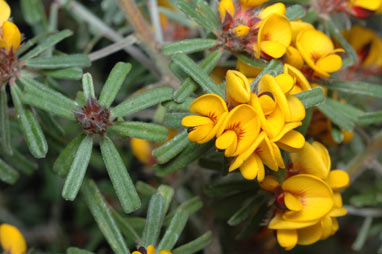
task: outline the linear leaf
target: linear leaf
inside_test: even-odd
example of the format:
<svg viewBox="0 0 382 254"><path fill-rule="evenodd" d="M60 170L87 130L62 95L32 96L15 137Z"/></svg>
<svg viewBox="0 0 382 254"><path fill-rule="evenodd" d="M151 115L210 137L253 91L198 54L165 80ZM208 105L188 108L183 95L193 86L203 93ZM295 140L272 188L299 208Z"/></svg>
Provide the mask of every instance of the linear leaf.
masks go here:
<svg viewBox="0 0 382 254"><path fill-rule="evenodd" d="M5 86L4 86L0 88L0 143L2 151L12 156L13 152L13 151L11 143L11 134L9 125L8 104L7 92L6 91Z"/></svg>
<svg viewBox="0 0 382 254"><path fill-rule="evenodd" d="M318 107L320 111L324 114L334 123L338 126L348 131L352 131L354 127L354 120L349 117L348 114L344 114L343 110L341 110L343 104L339 102L337 102L331 99L327 98L325 102L326 103L319 104Z"/></svg>
<svg viewBox="0 0 382 254"><path fill-rule="evenodd" d="M58 115L67 119L74 120L73 110L77 109L79 106L76 102L70 99L58 92L46 86L35 80L26 77L22 77L19 79L25 86L25 93L23 97L23 102L34 106L44 110Z"/></svg>
<svg viewBox="0 0 382 254"><path fill-rule="evenodd" d="M325 101L325 96L324 96L322 88L318 87L293 95L295 96L300 99L300 100L304 105L306 109L316 106L321 103Z"/></svg>
<svg viewBox="0 0 382 254"><path fill-rule="evenodd" d="M191 114L189 113L166 113L164 117L163 123L166 127L173 128L177 129L182 127L182 119L187 116Z"/></svg>
<svg viewBox="0 0 382 254"><path fill-rule="evenodd" d="M267 67L268 63L263 60L254 58L243 54L238 54L237 56L239 60L240 60L246 64L250 66L255 67L261 69L265 69L263 68Z"/></svg>
<svg viewBox="0 0 382 254"><path fill-rule="evenodd" d="M224 95L215 83L202 68L197 65L193 60L186 55L182 54L177 54L172 57L173 61L180 67L189 75L207 92L216 94L224 98Z"/></svg>
<svg viewBox="0 0 382 254"><path fill-rule="evenodd" d="M77 67L71 67L69 68L60 69L52 70L44 70L43 73L48 76L59 79L78 80L80 80L82 76L83 72L81 68Z"/></svg>
<svg viewBox="0 0 382 254"><path fill-rule="evenodd" d="M176 10L175 11L165 7L159 6L158 7L158 11L162 14L170 19L175 21L191 29L195 29L196 26L197 25L182 13Z"/></svg>
<svg viewBox="0 0 382 254"><path fill-rule="evenodd" d="M185 211L181 209L178 209L175 214L171 221L171 222L164 235L158 246L159 250L163 249L170 250L174 247L177 241L187 222L189 214Z"/></svg>
<svg viewBox="0 0 382 254"><path fill-rule="evenodd" d="M203 27L211 32L213 32L216 30L214 24L197 10L197 8L196 8L190 4L182 0L178 0L176 3L176 6L185 14L190 17L196 22Z"/></svg>
<svg viewBox="0 0 382 254"><path fill-rule="evenodd" d="M200 198L199 197L195 197L188 200L183 203L175 210L174 210L167 215L164 221L164 225L166 225L167 226L171 221L175 214L178 209L181 209L185 211L190 215L198 211L203 205L203 204Z"/></svg>
<svg viewBox="0 0 382 254"><path fill-rule="evenodd" d="M37 58L30 59L25 61L25 65L32 68L49 69L67 68L72 67L88 67L92 64L91 63L87 55L83 54L74 54L70 55L63 55L53 56L46 58L45 57Z"/></svg>
<svg viewBox="0 0 382 254"><path fill-rule="evenodd" d="M196 253L201 250L202 250L211 243L212 233L209 231L204 234L196 239L190 242L179 247L172 251L173 254L192 254Z"/></svg>
<svg viewBox="0 0 382 254"><path fill-rule="evenodd" d="M187 97L183 102L179 103L175 101L170 101L163 104L164 107L170 112L189 112L189 110L190 106L195 99L196 98ZM196 83L195 85L197 86Z"/></svg>
<svg viewBox="0 0 382 254"><path fill-rule="evenodd" d="M244 205L233 214L228 221L228 225L234 226L239 224L248 219L248 218L253 212L257 207L259 207L264 204L265 200L265 195L266 194L262 193L253 198L245 205Z"/></svg>
<svg viewBox="0 0 382 254"><path fill-rule="evenodd" d="M85 250L74 247L69 247L67 250L66 254L93 254L95 253Z"/></svg>
<svg viewBox="0 0 382 254"><path fill-rule="evenodd" d="M97 223L100 230L103 234L111 247L116 254L130 254L130 253L125 243L125 241L115 221L112 216L107 204L96 185L92 180L85 179L84 183L82 187L81 191L84 197L86 203L94 218Z"/></svg>
<svg viewBox="0 0 382 254"><path fill-rule="evenodd" d="M79 146L74 158L65 182L63 190L62 195L65 199L73 201L76 197L83 181L90 158L92 153L93 141L92 137L87 136L82 139L81 143Z"/></svg>
<svg viewBox="0 0 382 254"><path fill-rule="evenodd" d="M158 188L157 192L163 196L164 198L164 214L166 214L170 206L170 204L174 195L174 189L172 187L165 185L160 185Z"/></svg>
<svg viewBox="0 0 382 254"><path fill-rule="evenodd" d="M216 29L221 29L221 23L219 18L213 8L211 8L209 4L204 0L193 0L194 3L199 11L214 25Z"/></svg>
<svg viewBox="0 0 382 254"><path fill-rule="evenodd" d="M173 95L172 89L167 87L158 88L147 91L141 94L135 96L123 102L111 110L112 117L120 117L128 115L134 113L152 106L167 100L171 100Z"/></svg>
<svg viewBox="0 0 382 254"><path fill-rule="evenodd" d="M111 128L122 136L127 137L133 137L147 140L157 142L162 142L167 140L168 136L168 130L167 128L157 124L141 122L126 121L122 122L116 122Z"/></svg>
<svg viewBox="0 0 382 254"><path fill-rule="evenodd" d="M85 73L82 77L82 87L85 98L85 100L89 100L87 99L91 98L95 99L95 95L93 81L92 77L90 73Z"/></svg>
<svg viewBox="0 0 382 254"><path fill-rule="evenodd" d="M139 181L137 182L136 183L136 188L137 192L144 196L148 196L149 197L155 194L156 193L156 189L150 185L144 182L140 181Z"/></svg>
<svg viewBox="0 0 382 254"><path fill-rule="evenodd" d="M119 153L115 147L112 141L107 137L102 138L100 143L101 147L101 151L103 159L117 196L121 203L123 209L125 213L129 213L141 207L141 202L137 193L134 185L122 160Z"/></svg>
<svg viewBox="0 0 382 254"><path fill-rule="evenodd" d="M157 193L152 196L150 200L148 209L146 222L145 227L143 232L142 241L143 246L154 245L155 247L159 236L163 220L164 214L164 198L161 194Z"/></svg>
<svg viewBox="0 0 382 254"><path fill-rule="evenodd" d="M334 90L346 93L354 94L359 95L363 95L378 98L382 98L382 86L377 84L375 84L359 81L328 81L321 84L328 88Z"/></svg>
<svg viewBox="0 0 382 254"><path fill-rule="evenodd" d="M56 34L52 35L47 38L42 42L26 54L20 58L24 61L34 57L41 53L47 49L53 46L64 39L72 35L74 33L71 31L66 29Z"/></svg>
<svg viewBox="0 0 382 254"><path fill-rule="evenodd" d="M168 142L161 146L153 150L153 154L158 162L161 164L163 164L167 162L173 158L181 152L190 142L187 137L187 135L188 135L186 130L184 130Z"/></svg>
<svg viewBox="0 0 382 254"><path fill-rule="evenodd" d="M110 107L122 85L127 75L130 71L132 67L131 63L118 62L113 68L106 81L103 87L99 98L99 102L102 106L109 107Z"/></svg>
<svg viewBox="0 0 382 254"><path fill-rule="evenodd" d="M212 39L186 39L186 40L171 42L163 46L162 53L167 56L171 56L172 55L181 53L183 54L187 54L202 51L209 48L213 47L217 45L217 41Z"/></svg>
<svg viewBox="0 0 382 254"><path fill-rule="evenodd" d="M14 184L17 180L19 176L19 174L16 170L12 168L8 165L2 160L0 158L0 180L1 180L9 184Z"/></svg>
<svg viewBox="0 0 382 254"><path fill-rule="evenodd" d="M141 238L140 237L134 228L128 220L116 211L111 207L109 208L114 219L118 225L123 235L129 240L134 241L132 242L137 243L141 242Z"/></svg>
<svg viewBox="0 0 382 254"><path fill-rule="evenodd" d="M11 93L14 105L16 109L23 134L24 134L28 147L30 151L35 158L44 158L48 150L47 142L41 128L32 111L28 108L24 107L21 101L22 94L20 90L17 85L11 85Z"/></svg>
<svg viewBox="0 0 382 254"><path fill-rule="evenodd" d="M24 174L31 175L34 171L38 169L38 164L29 158L26 157L21 153L14 149L13 154L14 155L10 156L5 154L4 157L11 165L18 170L22 171Z"/></svg>
<svg viewBox="0 0 382 254"><path fill-rule="evenodd" d="M379 112L369 112L359 116L358 121L359 124L364 125L378 124L382 124L382 111L377 111Z"/></svg>
<svg viewBox="0 0 382 254"><path fill-rule="evenodd" d="M300 5L296 4L297 5L293 5L286 8L286 11L285 16L291 21L298 19L299 19L305 16L305 12L304 8Z"/></svg>

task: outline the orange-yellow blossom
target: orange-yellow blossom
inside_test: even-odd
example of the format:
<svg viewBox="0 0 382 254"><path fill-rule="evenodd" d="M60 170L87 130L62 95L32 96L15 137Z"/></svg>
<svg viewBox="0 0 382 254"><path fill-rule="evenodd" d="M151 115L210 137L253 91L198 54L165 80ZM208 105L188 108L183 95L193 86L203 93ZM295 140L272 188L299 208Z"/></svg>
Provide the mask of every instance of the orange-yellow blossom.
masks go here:
<svg viewBox="0 0 382 254"><path fill-rule="evenodd" d="M149 245L147 248L146 252L142 252L138 250L137 251L133 251L132 254L157 254L154 246L153 245ZM167 250L161 250L157 253L160 254L171 254L173 253Z"/></svg>
<svg viewBox="0 0 382 254"><path fill-rule="evenodd" d="M19 230L15 227L11 225L7 224L1 224L0 227L0 243L5 253L14 254L26 254L27 249L26 242L23 236Z"/></svg>

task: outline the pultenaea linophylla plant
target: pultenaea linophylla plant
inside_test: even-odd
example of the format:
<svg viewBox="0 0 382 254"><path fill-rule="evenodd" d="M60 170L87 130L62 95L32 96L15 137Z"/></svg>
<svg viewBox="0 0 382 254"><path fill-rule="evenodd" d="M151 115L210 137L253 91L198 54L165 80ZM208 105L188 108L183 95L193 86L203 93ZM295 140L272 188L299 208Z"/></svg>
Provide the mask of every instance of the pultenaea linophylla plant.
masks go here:
<svg viewBox="0 0 382 254"><path fill-rule="evenodd" d="M104 253L132 254L251 253L378 253L382 251L382 202L382 131L382 51L381 26L382 0L291 0L285 1L249 0L206 1L202 0L155 0L49 1L33 0L0 2L0 242L3 252L8 254L59 253L77 254Z"/></svg>

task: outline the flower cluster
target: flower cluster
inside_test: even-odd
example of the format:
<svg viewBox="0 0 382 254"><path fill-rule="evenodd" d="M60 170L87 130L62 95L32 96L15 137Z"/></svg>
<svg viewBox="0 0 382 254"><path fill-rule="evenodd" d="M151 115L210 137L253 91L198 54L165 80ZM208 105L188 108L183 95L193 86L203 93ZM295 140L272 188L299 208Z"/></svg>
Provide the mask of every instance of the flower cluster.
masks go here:
<svg viewBox="0 0 382 254"><path fill-rule="evenodd" d="M143 247L138 248L138 250L137 251L133 251L132 254L155 254L157 253L156 251L154 246L153 245L149 245L147 248L147 249ZM173 254L170 251L166 250L160 250L158 253L159 254Z"/></svg>
<svg viewBox="0 0 382 254"><path fill-rule="evenodd" d="M19 230L15 227L11 225L7 224L1 224L0 227L0 243L5 253L10 254L26 254L27 248L26 242L23 236Z"/></svg>

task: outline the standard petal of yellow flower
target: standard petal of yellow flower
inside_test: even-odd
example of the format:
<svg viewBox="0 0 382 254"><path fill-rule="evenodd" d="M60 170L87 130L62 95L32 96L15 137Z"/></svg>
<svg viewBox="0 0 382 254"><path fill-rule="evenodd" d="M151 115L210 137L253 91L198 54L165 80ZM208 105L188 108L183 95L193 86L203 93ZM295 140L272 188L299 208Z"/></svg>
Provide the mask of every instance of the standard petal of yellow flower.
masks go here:
<svg viewBox="0 0 382 254"><path fill-rule="evenodd" d="M319 142L316 141L312 143L312 145L316 150L321 158L326 168L331 169L331 161L329 153L325 146Z"/></svg>
<svg viewBox="0 0 382 254"><path fill-rule="evenodd" d="M238 26L233 29L233 30L237 36L242 37L243 37L248 34L249 30L250 32L250 27L249 27L245 25L238 25Z"/></svg>
<svg viewBox="0 0 382 254"><path fill-rule="evenodd" d="M292 45L294 45L297 37L300 32L312 29L314 29L314 26L309 23L301 21L302 20L296 20L294 21L290 21L290 23L292 30Z"/></svg>
<svg viewBox="0 0 382 254"><path fill-rule="evenodd" d="M3 24L2 29L2 40L0 37L0 47L4 48L8 51L12 50L15 51L17 50L21 42L21 36L20 32L18 28L14 23L7 21L6 20Z"/></svg>
<svg viewBox="0 0 382 254"><path fill-rule="evenodd" d="M2 0L0 0L0 27L2 26L3 22L7 21L9 19L11 12L11 10L9 6L6 1Z"/></svg>
<svg viewBox="0 0 382 254"><path fill-rule="evenodd" d="M337 191L345 188L350 185L349 184L350 181L349 176L347 172L343 170L331 170L328 177L328 182L331 188L335 191Z"/></svg>
<svg viewBox="0 0 382 254"><path fill-rule="evenodd" d="M291 42L292 34L290 24L286 17L278 14L273 14L265 18L261 23L260 28L258 34L256 57L259 58L260 56L260 51L274 58L279 58L284 55L287 49Z"/></svg>
<svg viewBox="0 0 382 254"><path fill-rule="evenodd" d="M302 210L303 206L300 200L298 199L292 194L288 192L286 192L284 197L284 201L287 208L292 211L298 211Z"/></svg>
<svg viewBox="0 0 382 254"><path fill-rule="evenodd" d="M207 142L211 139L208 139L209 135L214 132L214 125L212 124L206 124L208 125L203 125L195 127L194 126L192 130L188 135L188 139L193 142L201 143L205 143L204 140L208 140L205 142ZM212 135L212 137L211 140L213 137Z"/></svg>
<svg viewBox="0 0 382 254"><path fill-rule="evenodd" d="M201 96L194 100L192 104L190 106L190 112L195 114L204 116L208 116L211 118L217 118L221 117L224 113L228 111L227 107L224 101L220 96L213 94L206 94Z"/></svg>
<svg viewBox="0 0 382 254"><path fill-rule="evenodd" d="M282 137L277 143L278 146L282 149L289 152L296 152L303 148L305 142L305 138L302 134L297 131L293 130L291 130Z"/></svg>
<svg viewBox="0 0 382 254"><path fill-rule="evenodd" d="M261 182L259 182L259 186L263 189L269 191L273 191L281 185L277 181L274 176L270 175L266 175L268 176L265 176L263 181Z"/></svg>
<svg viewBox="0 0 382 254"><path fill-rule="evenodd" d="M285 59L286 63L287 63L299 69L300 69L303 67L304 61L300 53L297 49L292 46L288 46L287 49L285 56Z"/></svg>
<svg viewBox="0 0 382 254"><path fill-rule="evenodd" d="M276 102L273 97L271 93L265 93L258 97L259 98L259 102L263 112L266 116L269 115L274 112L277 106Z"/></svg>
<svg viewBox="0 0 382 254"><path fill-rule="evenodd" d="M256 77L262 70L262 69L255 67L249 65L245 63L238 59L237 62L236 69L237 69L247 77Z"/></svg>
<svg viewBox="0 0 382 254"><path fill-rule="evenodd" d="M259 5L268 1L270 0L240 0L241 4L245 6L246 7L251 7Z"/></svg>
<svg viewBox="0 0 382 254"><path fill-rule="evenodd" d="M307 142L306 141L302 149L295 153L291 153L290 156L293 164L293 168L301 173L307 174L311 174L321 178L322 179L326 179L329 173L330 167L328 167L327 163L323 157L321 152L319 151L312 145Z"/></svg>
<svg viewBox="0 0 382 254"><path fill-rule="evenodd" d="M286 230L289 229L298 229L307 227L315 224L319 222L319 220L316 220L304 222L297 222L285 220L282 217L282 213L278 212L277 212L275 216L273 217L268 226L269 229L275 229L273 230L280 229ZM260 182L260 186L262 186L267 179L268 175L261 184Z"/></svg>
<svg viewBox="0 0 382 254"><path fill-rule="evenodd" d="M281 246L287 250L294 248L297 243L298 239L298 235L296 230L293 229L289 230L279 229L281 230L277 230L277 240L280 245Z"/></svg>
<svg viewBox="0 0 382 254"><path fill-rule="evenodd" d="M228 12L231 16L234 16L235 10L233 0L221 0L219 3L218 8L221 20L224 21L226 13Z"/></svg>
<svg viewBox="0 0 382 254"><path fill-rule="evenodd" d="M11 225L7 224L2 224L0 227L0 242L3 249L6 253L17 254L25 254L27 249L26 242L23 236L19 230L15 227Z"/></svg>
<svg viewBox="0 0 382 254"><path fill-rule="evenodd" d="M342 58L339 56L335 54L330 54L332 55L329 55L319 59L316 63L317 68L327 73L330 73L335 72L341 68L342 64Z"/></svg>
<svg viewBox="0 0 382 254"><path fill-rule="evenodd" d="M232 70L228 70L226 76L226 93L227 99L235 105L236 105L249 102L251 95L250 85L245 75L238 71Z"/></svg>
<svg viewBox="0 0 382 254"><path fill-rule="evenodd" d="M282 138L289 132L294 129L300 126L301 126L302 123L300 122L292 122L284 125L283 129L280 131L278 135L273 138L271 138L269 139L273 142L277 142Z"/></svg>
<svg viewBox="0 0 382 254"><path fill-rule="evenodd" d="M278 14L282 16L284 16L286 12L286 8L284 4L282 3L275 3L265 8L258 16L261 19L265 19L271 15L274 14Z"/></svg>
<svg viewBox="0 0 382 254"><path fill-rule="evenodd" d="M152 160L152 147L149 141L143 139L135 138L131 138L130 141L130 145L133 153L136 158L143 163L147 165L151 164Z"/></svg>
<svg viewBox="0 0 382 254"><path fill-rule="evenodd" d="M309 227L299 229L297 230L298 236L298 244L301 245L310 245L320 240L322 232L321 221Z"/></svg>
<svg viewBox="0 0 382 254"><path fill-rule="evenodd" d="M257 176L260 183L263 180L264 176L264 166L261 160L256 154L252 154L240 167L240 171L243 177L248 180L254 180Z"/></svg>
<svg viewBox="0 0 382 254"><path fill-rule="evenodd" d="M299 211L287 211L282 215L284 220L287 220L299 222L303 222L315 220L319 219L328 214L333 207L334 203L333 198L333 193L329 185L319 178L315 176L311 175L303 174L299 174L286 179L282 184L282 190L290 193L300 200L304 207Z"/></svg>
<svg viewBox="0 0 382 254"><path fill-rule="evenodd" d="M278 162L276 157L275 152L273 148L272 143L267 136L266 136L259 146L257 150L256 148L256 155L257 153L260 157L262 161L266 166L275 171L278 171Z"/></svg>
<svg viewBox="0 0 382 254"><path fill-rule="evenodd" d="M167 250L161 250L157 253L160 254L171 254L173 253Z"/></svg>
<svg viewBox="0 0 382 254"><path fill-rule="evenodd" d="M286 73L283 73L275 77L276 80L278 84L281 88L283 92L284 93L286 94L290 92L294 86L296 81L295 81L294 77Z"/></svg>
<svg viewBox="0 0 382 254"><path fill-rule="evenodd" d="M305 117L306 112L303 103L296 97L292 95L286 95L286 96L291 114L290 113L290 118L285 118L286 122L295 122L302 121Z"/></svg>
<svg viewBox="0 0 382 254"><path fill-rule="evenodd" d="M380 0L350 0L349 2L350 6L355 6L363 8L369 10L374 11L378 9L380 5Z"/></svg>
<svg viewBox="0 0 382 254"><path fill-rule="evenodd" d="M192 115L193 116L188 116L183 118L182 121L182 125L186 127L198 126L200 125L213 124L214 122L210 118L202 116L198 116Z"/></svg>
<svg viewBox="0 0 382 254"><path fill-rule="evenodd" d="M304 91L312 89L308 81L305 76L305 75L302 74L302 72L293 66L288 64L284 64L284 73L288 74L294 77L296 81L296 82L293 88L290 92L291 95Z"/></svg>

